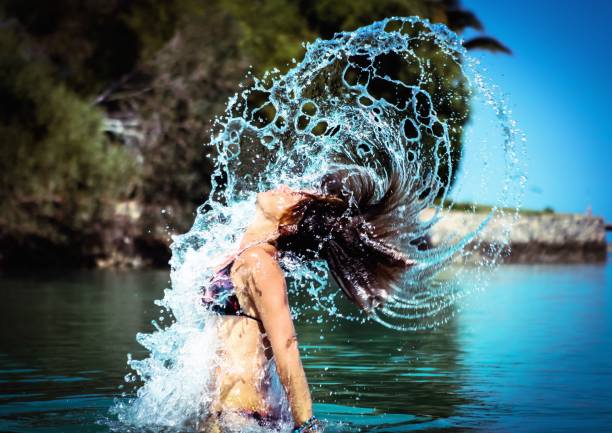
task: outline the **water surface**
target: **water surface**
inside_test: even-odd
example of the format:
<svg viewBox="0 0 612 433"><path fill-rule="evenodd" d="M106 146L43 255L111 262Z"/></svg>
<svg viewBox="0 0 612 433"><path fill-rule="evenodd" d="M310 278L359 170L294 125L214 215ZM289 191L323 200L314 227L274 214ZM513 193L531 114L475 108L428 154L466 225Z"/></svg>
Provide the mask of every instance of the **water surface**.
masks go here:
<svg viewBox="0 0 612 433"><path fill-rule="evenodd" d="M608 432L612 421L612 265L600 266L503 266L492 277L489 290L471 295L446 325L434 330L401 334L375 324L367 326L339 322L334 325L311 323L297 326L318 415L329 422L328 432L463 432ZM146 355L133 339L137 331L152 330L151 320L160 317L159 308L152 303L168 285L167 271L84 271L74 272L4 274L0 280L0 432L79 432L110 431L108 409L125 389L119 389L127 372L126 353L141 357Z"/></svg>

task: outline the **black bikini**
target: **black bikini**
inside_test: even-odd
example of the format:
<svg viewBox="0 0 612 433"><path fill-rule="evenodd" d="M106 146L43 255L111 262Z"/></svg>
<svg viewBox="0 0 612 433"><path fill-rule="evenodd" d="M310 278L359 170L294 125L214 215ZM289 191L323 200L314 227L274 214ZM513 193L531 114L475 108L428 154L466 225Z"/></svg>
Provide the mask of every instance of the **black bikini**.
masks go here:
<svg viewBox="0 0 612 433"><path fill-rule="evenodd" d="M231 269L234 262L233 259L230 263L218 271L213 277L210 283L207 287L203 287L204 291L202 301L209 309L221 315L246 317L262 323L260 319L250 315L244 312L235 293L235 288L231 279Z"/></svg>

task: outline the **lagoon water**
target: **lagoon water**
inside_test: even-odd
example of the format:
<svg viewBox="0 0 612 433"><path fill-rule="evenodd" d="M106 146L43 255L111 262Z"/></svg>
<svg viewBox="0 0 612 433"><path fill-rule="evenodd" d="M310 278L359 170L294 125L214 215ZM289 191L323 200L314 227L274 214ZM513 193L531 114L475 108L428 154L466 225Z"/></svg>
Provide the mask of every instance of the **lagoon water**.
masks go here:
<svg viewBox="0 0 612 433"><path fill-rule="evenodd" d="M367 326L339 322L332 326L314 323L297 325L318 416L328 421L328 432L577 432L612 432L612 264L565 266L501 266L492 277L488 290L470 295L447 324L430 331L399 333L372 323ZM5 274L0 277L0 432L82 432L129 431L114 423L108 409L121 394L128 352L137 357L146 355L134 340L136 332L152 330L151 320L159 318L159 309L153 303L168 285L167 271L81 271L75 272Z"/></svg>

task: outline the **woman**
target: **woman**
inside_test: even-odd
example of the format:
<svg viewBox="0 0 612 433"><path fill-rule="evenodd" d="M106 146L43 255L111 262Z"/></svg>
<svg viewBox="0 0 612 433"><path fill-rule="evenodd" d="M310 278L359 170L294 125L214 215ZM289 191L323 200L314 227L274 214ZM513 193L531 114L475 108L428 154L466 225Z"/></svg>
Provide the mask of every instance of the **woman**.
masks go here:
<svg viewBox="0 0 612 433"><path fill-rule="evenodd" d="M255 215L245 232L238 252L216 274L204 296L204 302L213 310L225 316L218 326L222 342L222 366L217 370L216 395L212 413L218 415L229 412L247 415L261 424L273 424L280 416L282 401L274 398L274 365L285 393L297 432L318 432L318 423L312 412L312 403L307 381L300 359L297 339L288 303L285 277L279 263L279 256L289 253L306 260L315 259L326 260L332 276L348 298L367 312L383 303L402 274L413 263L391 246L390 240L399 235L399 225L394 219L406 193L398 179L389 182L385 193L377 197L373 179L364 172L343 170L325 176L318 192L294 191L285 186L258 194Z"/></svg>

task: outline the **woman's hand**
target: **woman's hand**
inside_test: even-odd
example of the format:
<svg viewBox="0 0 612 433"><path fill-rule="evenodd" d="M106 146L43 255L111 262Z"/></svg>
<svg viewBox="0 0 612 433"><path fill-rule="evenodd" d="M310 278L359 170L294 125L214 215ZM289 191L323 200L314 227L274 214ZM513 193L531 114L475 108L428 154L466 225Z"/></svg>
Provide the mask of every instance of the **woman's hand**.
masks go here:
<svg viewBox="0 0 612 433"><path fill-rule="evenodd" d="M321 433L323 430L319 421L314 415L310 419L301 425L295 427L292 433Z"/></svg>

